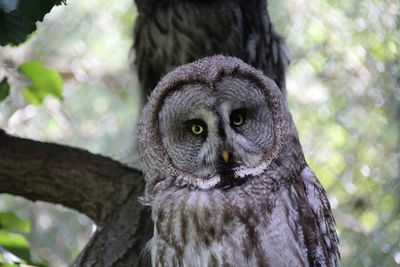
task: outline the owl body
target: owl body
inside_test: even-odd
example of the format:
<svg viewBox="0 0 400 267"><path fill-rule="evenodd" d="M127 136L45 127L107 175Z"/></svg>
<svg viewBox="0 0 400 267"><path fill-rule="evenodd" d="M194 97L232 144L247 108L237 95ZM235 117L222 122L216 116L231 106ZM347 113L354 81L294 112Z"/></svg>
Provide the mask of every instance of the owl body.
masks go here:
<svg viewBox="0 0 400 267"><path fill-rule="evenodd" d="M157 86L143 112L139 127L139 147L146 176L146 189L145 202L151 206L155 232L149 243L153 266L337 266L338 256L338 241L330 208L325 192L306 162L298 138L296 129L281 93L273 81L240 60L230 57L217 56L198 61L178 68L166 76Z"/></svg>
<svg viewBox="0 0 400 267"><path fill-rule="evenodd" d="M249 181L241 187L236 187L229 190L216 190L211 192L183 190L177 193L175 188L167 189L153 202L153 218L156 223L154 237L149 243L152 250L153 266L317 266L335 266L335 262L321 252L320 258L310 265L308 258L308 249L305 243L303 230L300 225L302 218L298 210L301 205L300 201L307 201L297 195L293 187L279 189L274 179ZM320 265L316 264L331 260L330 264Z"/></svg>
<svg viewBox="0 0 400 267"><path fill-rule="evenodd" d="M174 68L208 56L223 54L240 58L251 65L261 70L275 81L285 93L285 71L289 61L289 52L284 42L273 28L268 13L266 0L213 0L135 0L139 13L135 26L134 40L135 58L135 64L141 84L146 94L150 93L161 77Z"/></svg>

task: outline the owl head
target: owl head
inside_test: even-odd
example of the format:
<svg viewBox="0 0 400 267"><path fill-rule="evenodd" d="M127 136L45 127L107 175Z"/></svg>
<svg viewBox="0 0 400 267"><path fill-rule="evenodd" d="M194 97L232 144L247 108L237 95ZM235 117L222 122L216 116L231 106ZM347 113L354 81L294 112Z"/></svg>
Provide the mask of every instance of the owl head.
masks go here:
<svg viewBox="0 0 400 267"><path fill-rule="evenodd" d="M161 181L167 181L181 187L188 187L195 190L210 190L216 188L228 188L244 182L265 172L273 162L282 158L282 149L289 136L297 136L291 117L280 91L274 82L252 67L234 57L214 56L179 67L165 76L159 83L151 95L148 103L144 109L139 125L139 151L146 174L147 184L151 186Z"/></svg>

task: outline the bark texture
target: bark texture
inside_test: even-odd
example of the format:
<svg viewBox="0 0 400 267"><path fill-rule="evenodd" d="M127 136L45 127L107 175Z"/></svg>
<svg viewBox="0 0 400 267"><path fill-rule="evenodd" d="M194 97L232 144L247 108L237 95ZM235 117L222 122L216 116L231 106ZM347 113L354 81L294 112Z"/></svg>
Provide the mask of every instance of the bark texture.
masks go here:
<svg viewBox="0 0 400 267"><path fill-rule="evenodd" d="M149 255L143 252L146 243L151 237L153 227L150 217L150 210L139 203L137 198L142 194L144 187L144 180L141 172L123 165L109 158L92 154L84 150L60 145L41 142L10 136L0 129L0 193L7 193L24 197L33 201L46 201L51 203L60 204L79 211L91 217L99 228L76 261L75 266L149 266Z"/></svg>

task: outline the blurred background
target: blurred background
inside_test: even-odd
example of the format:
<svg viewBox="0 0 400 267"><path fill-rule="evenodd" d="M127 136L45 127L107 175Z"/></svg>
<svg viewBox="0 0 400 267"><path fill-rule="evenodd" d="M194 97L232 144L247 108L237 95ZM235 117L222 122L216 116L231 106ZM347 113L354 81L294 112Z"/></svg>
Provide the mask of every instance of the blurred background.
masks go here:
<svg viewBox="0 0 400 267"><path fill-rule="evenodd" d="M307 0L270 0L270 14L275 27L286 39L292 55L287 80L289 105L300 135L300 139L309 164L316 173L327 191L336 218L341 244L342 266L400 266L400 2L387 0L343 0L337 1ZM129 62L133 28L136 12L131 0L110 1L102 0L68 0L67 5L53 8L27 42L17 47L0 47L0 78L13 73L18 65L28 60L37 59L60 72L64 80L63 100L47 97L42 105L33 105L26 102L20 93L25 83L17 74L9 81L12 89L10 97L0 103L0 127L11 134L37 140L53 142L79 147L135 165L132 156L134 128L140 108L137 80ZM32 203L21 198L2 194L0 198L0 212L11 211L31 224L30 234L26 236L31 246L32 257L48 266L62 267L71 264L96 228L86 216L59 206L42 203Z"/></svg>

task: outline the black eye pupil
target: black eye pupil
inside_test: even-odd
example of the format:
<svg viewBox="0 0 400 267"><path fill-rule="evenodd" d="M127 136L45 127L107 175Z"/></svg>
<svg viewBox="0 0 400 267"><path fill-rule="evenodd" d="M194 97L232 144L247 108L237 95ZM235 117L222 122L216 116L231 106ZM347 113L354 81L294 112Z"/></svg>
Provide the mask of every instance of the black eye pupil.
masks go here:
<svg viewBox="0 0 400 267"><path fill-rule="evenodd" d="M199 132L201 131L201 127L198 125L194 125L193 128L194 132L198 133Z"/></svg>
<svg viewBox="0 0 400 267"><path fill-rule="evenodd" d="M235 116L233 122L236 124L241 124L243 119L243 117L239 114Z"/></svg>

